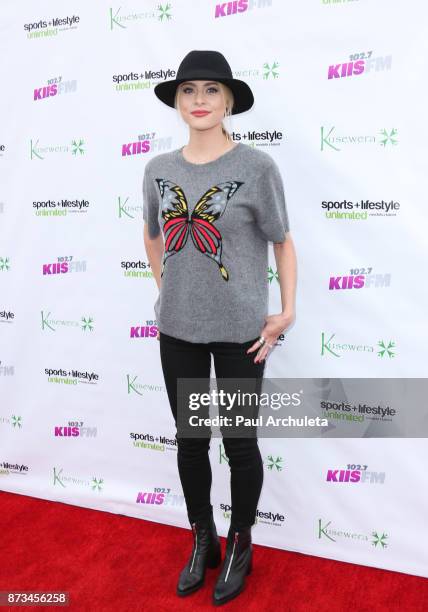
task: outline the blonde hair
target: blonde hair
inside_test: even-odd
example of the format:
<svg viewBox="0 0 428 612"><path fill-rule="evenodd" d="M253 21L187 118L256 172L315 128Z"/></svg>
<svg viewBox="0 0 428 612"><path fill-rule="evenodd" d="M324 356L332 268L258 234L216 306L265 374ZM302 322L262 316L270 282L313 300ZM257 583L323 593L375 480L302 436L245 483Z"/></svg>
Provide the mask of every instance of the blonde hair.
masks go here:
<svg viewBox="0 0 428 612"><path fill-rule="evenodd" d="M232 111L234 103L234 98L232 90L228 86L221 82L217 82L218 85L223 96L223 100L226 108L225 114L225 118L229 119L232 115ZM222 121L222 132L228 141L232 141L232 137L230 133L226 128ZM174 105L175 109L179 112L178 102L179 88L177 86L174 101Z"/></svg>

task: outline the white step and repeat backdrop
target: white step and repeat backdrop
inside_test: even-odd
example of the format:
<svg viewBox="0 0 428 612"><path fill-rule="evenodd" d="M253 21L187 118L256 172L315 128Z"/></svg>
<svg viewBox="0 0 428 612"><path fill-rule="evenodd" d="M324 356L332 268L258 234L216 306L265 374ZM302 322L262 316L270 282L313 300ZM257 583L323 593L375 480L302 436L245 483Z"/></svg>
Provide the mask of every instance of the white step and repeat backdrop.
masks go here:
<svg viewBox="0 0 428 612"><path fill-rule="evenodd" d="M180 117L154 97L154 84L173 77L181 59L191 49L217 49L229 59L235 76L247 80L255 94L255 107L227 123L235 139L268 152L277 161L283 175L293 238L298 252L299 272L296 323L279 340L267 363L266 377L426 377L426 294L423 276L426 235L426 96L427 18L423 2L290 0L217 2L65 2L2 2L1 28L0 167L0 489L180 526L189 527L177 469L173 423L161 369L153 308L157 293L143 244L142 181L145 163L155 155L186 144L188 131ZM260 544L428 577L426 522L428 509L427 440L380 437L376 438L260 439L266 473L253 538ZM212 439L211 458L214 476L212 497L219 533L226 534L230 519L229 467L220 439ZM394 418L364 407L348 426L376 423L380 433ZM273 250L270 246L270 313L280 310L280 297ZM326 405L332 420L345 418L340 406Z"/></svg>

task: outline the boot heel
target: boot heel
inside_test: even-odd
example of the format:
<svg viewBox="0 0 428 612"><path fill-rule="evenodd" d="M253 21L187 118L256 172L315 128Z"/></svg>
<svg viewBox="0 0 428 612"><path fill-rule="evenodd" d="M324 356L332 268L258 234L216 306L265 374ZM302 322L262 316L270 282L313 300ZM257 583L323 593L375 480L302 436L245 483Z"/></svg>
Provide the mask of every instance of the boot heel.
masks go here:
<svg viewBox="0 0 428 612"><path fill-rule="evenodd" d="M208 568L213 569L217 568L221 563L221 549L220 545L218 545L215 550L207 560L207 564L206 564Z"/></svg>
<svg viewBox="0 0 428 612"><path fill-rule="evenodd" d="M251 557L247 570L246 575L247 575L251 574L252 570L252 559Z"/></svg>

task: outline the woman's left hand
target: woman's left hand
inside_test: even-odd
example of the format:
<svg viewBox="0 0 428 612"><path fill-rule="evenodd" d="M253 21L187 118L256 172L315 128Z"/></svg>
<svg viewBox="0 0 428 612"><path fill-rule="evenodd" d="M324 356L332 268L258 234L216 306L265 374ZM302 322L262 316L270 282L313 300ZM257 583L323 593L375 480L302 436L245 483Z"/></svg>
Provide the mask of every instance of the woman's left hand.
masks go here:
<svg viewBox="0 0 428 612"><path fill-rule="evenodd" d="M258 350L257 354L254 360L254 363L258 363L264 360L269 352L275 344L279 335L287 328L288 328L293 321L295 316L292 311L274 315L269 315L265 318L266 322L260 334L265 339L265 343L261 347L260 342L256 341L247 351L248 354Z"/></svg>

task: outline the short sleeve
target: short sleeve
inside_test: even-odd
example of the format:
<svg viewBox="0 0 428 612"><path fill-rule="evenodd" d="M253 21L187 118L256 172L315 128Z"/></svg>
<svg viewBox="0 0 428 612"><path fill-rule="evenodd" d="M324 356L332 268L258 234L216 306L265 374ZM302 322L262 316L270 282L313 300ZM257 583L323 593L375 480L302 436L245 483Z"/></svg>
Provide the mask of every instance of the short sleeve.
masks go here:
<svg viewBox="0 0 428 612"><path fill-rule="evenodd" d="M148 231L150 238L156 238L160 232L160 227L158 218L159 208L159 200L154 181L149 171L148 165L146 165L144 173L142 190L143 194L143 219L148 225Z"/></svg>
<svg viewBox="0 0 428 612"><path fill-rule="evenodd" d="M286 201L282 177L277 163L271 157L269 162L263 169L258 178L257 191L258 196L255 208L256 221L259 228L267 240L273 242L284 242L286 239L286 234L289 230L289 221Z"/></svg>

